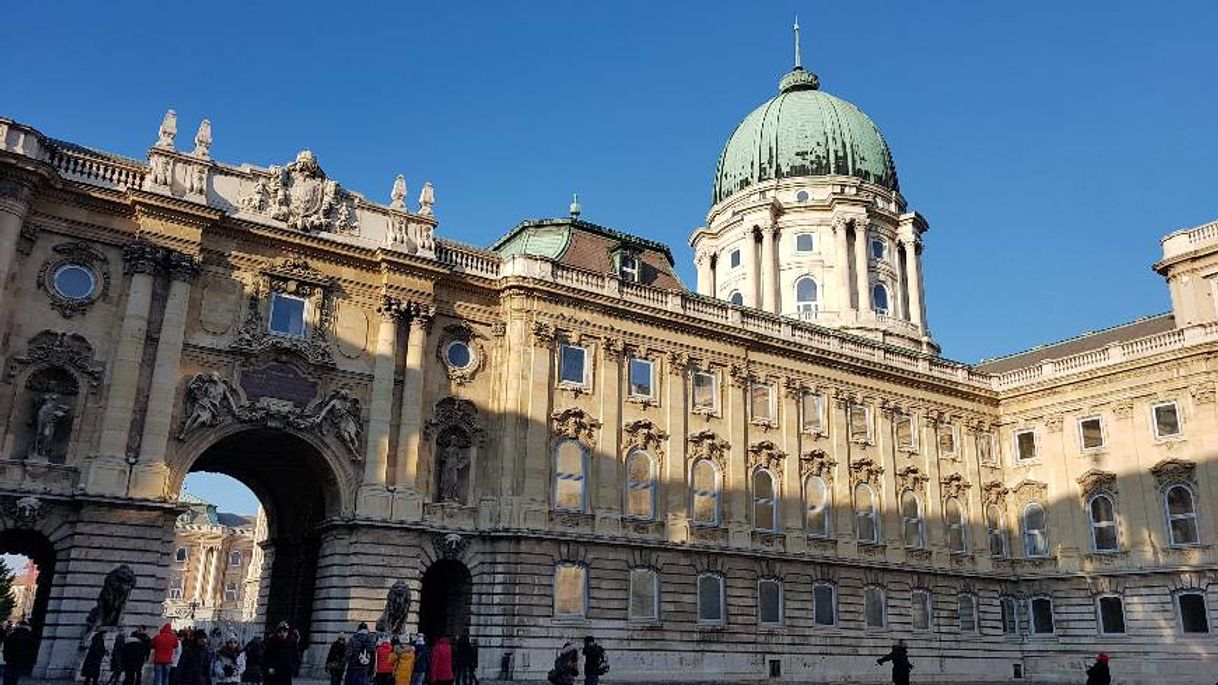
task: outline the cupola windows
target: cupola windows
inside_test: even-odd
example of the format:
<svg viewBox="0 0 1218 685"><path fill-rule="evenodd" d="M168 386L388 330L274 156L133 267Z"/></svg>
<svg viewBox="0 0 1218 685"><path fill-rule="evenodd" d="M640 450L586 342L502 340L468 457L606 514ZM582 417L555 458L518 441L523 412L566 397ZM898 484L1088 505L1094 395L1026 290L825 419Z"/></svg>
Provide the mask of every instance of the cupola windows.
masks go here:
<svg viewBox="0 0 1218 685"><path fill-rule="evenodd" d="M811 313L815 313L819 309L818 296L818 288L814 279L810 276L803 276L795 283L796 307L801 316Z"/></svg>
<svg viewBox="0 0 1218 685"><path fill-rule="evenodd" d="M888 242L881 238L873 238L870 242L870 250L871 258L876 261L888 261Z"/></svg>
<svg viewBox="0 0 1218 685"><path fill-rule="evenodd" d="M810 233L802 233L795 236L796 252L806 253L815 252L815 245L814 234Z"/></svg>
<svg viewBox="0 0 1218 685"><path fill-rule="evenodd" d="M889 300L889 295L887 287L883 283L878 283L873 286L872 293L873 308L876 313L882 315L888 315L890 311Z"/></svg>

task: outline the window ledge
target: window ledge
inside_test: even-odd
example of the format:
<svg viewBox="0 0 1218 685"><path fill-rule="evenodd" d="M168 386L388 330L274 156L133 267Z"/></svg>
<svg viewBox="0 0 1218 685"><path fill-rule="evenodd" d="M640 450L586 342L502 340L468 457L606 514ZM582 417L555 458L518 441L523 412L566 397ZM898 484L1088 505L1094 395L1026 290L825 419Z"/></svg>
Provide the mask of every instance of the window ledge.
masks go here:
<svg viewBox="0 0 1218 685"><path fill-rule="evenodd" d="M577 395L580 394L591 394L591 388L590 384L582 383L577 383L565 381L562 381L557 384L557 388L561 391L568 391Z"/></svg>
<svg viewBox="0 0 1218 685"><path fill-rule="evenodd" d="M719 418L720 416L717 408L701 407L692 407L690 411L692 414L699 415L703 415L712 418Z"/></svg>
<svg viewBox="0 0 1218 685"><path fill-rule="evenodd" d="M653 396L628 395L625 400L627 403L640 405L644 407L660 406L657 398Z"/></svg>
<svg viewBox="0 0 1218 685"><path fill-rule="evenodd" d="M632 619L627 621L627 630L662 630L664 626L662 621L658 620L644 619Z"/></svg>
<svg viewBox="0 0 1218 685"><path fill-rule="evenodd" d="M817 439L822 439L828 437L828 432L823 429L801 429L801 434L811 436Z"/></svg>
<svg viewBox="0 0 1218 685"><path fill-rule="evenodd" d="M756 426L769 429L770 428L777 428L777 422L771 419L750 419L750 425Z"/></svg>
<svg viewBox="0 0 1218 685"><path fill-rule="evenodd" d="M591 623L588 618L575 616L569 617L562 616L564 617L554 616L551 621L553 625L574 626L587 626Z"/></svg>

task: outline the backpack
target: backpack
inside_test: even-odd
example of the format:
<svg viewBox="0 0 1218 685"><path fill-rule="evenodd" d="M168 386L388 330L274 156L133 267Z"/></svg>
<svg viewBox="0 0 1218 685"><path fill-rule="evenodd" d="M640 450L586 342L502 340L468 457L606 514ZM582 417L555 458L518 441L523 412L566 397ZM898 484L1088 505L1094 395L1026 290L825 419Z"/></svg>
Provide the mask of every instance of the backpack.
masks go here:
<svg viewBox="0 0 1218 685"><path fill-rule="evenodd" d="M601 659L601 663L597 675L604 675L608 673L610 669L607 653L602 648Z"/></svg>

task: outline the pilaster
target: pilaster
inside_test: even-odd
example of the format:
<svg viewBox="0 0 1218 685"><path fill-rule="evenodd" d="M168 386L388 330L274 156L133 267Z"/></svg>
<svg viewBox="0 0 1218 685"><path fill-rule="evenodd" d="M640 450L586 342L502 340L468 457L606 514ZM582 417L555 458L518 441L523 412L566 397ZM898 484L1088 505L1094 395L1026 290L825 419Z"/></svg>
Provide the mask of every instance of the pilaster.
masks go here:
<svg viewBox="0 0 1218 685"><path fill-rule="evenodd" d="M730 445L727 458L727 468L723 478L723 493L726 499L726 523L729 530L730 544L735 547L745 548L751 546L751 526L748 514L748 476L745 458L748 442L748 415L747 408L749 387L752 376L744 367L732 367L729 372L730 378L730 389L727 395L726 417L730 428Z"/></svg>
<svg viewBox="0 0 1218 685"><path fill-rule="evenodd" d="M797 553L807 550L807 537L804 528L802 485L800 477L800 428L799 403L803 388L789 379L782 389L780 417L786 463L783 470L783 484L780 491L782 507L781 518L786 536L786 551L793 553Z"/></svg>
<svg viewBox="0 0 1218 685"><path fill-rule="evenodd" d="M600 419L604 426L593 454L594 493L593 510L595 517L595 528L598 533L615 535L620 533L624 502L623 488L620 475L623 469L618 466L621 456L622 399L622 386L623 364L627 355L621 340L614 338L605 338L602 345L603 369L601 376L602 385L598 394L600 401Z"/></svg>
<svg viewBox="0 0 1218 685"><path fill-rule="evenodd" d="M663 468L659 479L660 497L658 501L665 518L665 537L668 542L679 543L687 542L689 533L688 500L688 488L686 478L686 451L689 429L689 408L687 404L687 394L689 383L689 358L684 352L670 352L666 361L667 373L667 401L665 408L667 414L668 446L662 462Z"/></svg>
<svg viewBox="0 0 1218 685"><path fill-rule="evenodd" d="M393 398L398 321L403 312L403 303L394 298L385 296L377 310L380 317L375 354L364 463L363 488L368 496L361 495L361 504L371 504L370 495L387 484L389 436ZM363 511L361 506L361 514L371 514L375 512Z"/></svg>
<svg viewBox="0 0 1218 685"><path fill-rule="evenodd" d="M411 303L408 308L408 333L400 412L396 459L395 484L402 490L398 493L408 499L405 507L395 507L395 514L402 508L401 515L414 520L422 516L422 502L429 497L431 490L430 483L420 482L421 436L423 404L424 367L423 357L435 310L430 304Z"/></svg>
<svg viewBox="0 0 1218 685"><path fill-rule="evenodd" d="M761 308L761 304L759 294L761 290L760 285L760 277L758 265L758 247L754 230L746 230L742 256L744 261L746 279L742 291L744 295L744 304L750 307Z"/></svg>
<svg viewBox="0 0 1218 685"><path fill-rule="evenodd" d="M776 285L777 264L775 254L776 227L769 226L760 229L761 235L761 264L760 273L761 295L760 308L769 312L778 313L780 309Z"/></svg>

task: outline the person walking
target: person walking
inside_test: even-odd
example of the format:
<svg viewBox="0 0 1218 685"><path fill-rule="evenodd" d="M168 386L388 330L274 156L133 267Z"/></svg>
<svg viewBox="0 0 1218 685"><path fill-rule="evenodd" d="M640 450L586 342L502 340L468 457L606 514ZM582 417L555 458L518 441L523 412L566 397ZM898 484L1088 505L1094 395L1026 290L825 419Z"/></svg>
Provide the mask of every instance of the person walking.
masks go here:
<svg viewBox="0 0 1218 685"><path fill-rule="evenodd" d="M107 653L105 641L105 631L97 631L91 638L90 644L83 661L81 671L81 676L84 681L84 685L98 685L103 660Z"/></svg>
<svg viewBox="0 0 1218 685"><path fill-rule="evenodd" d="M4 639L3 652L5 664L3 680L4 685L16 685L20 677L28 674L35 661L35 653L33 633L28 622L23 619L12 629Z"/></svg>
<svg viewBox="0 0 1218 685"><path fill-rule="evenodd" d="M217 652L213 673L215 682L233 684L240 682L241 671L240 666L240 659L242 651L236 635L230 634Z"/></svg>
<svg viewBox="0 0 1218 685"><path fill-rule="evenodd" d="M182 643L177 669L177 678L179 685L211 685L211 662L207 644L207 636L203 631L197 630L188 631L186 638Z"/></svg>
<svg viewBox="0 0 1218 685"><path fill-rule="evenodd" d="M1097 656L1094 664L1086 670L1087 678L1086 685L1110 685L1111 681L1111 676L1109 668L1109 655L1104 652L1100 652Z"/></svg>
<svg viewBox="0 0 1218 685"><path fill-rule="evenodd" d="M547 675L547 678L552 685L574 685L575 680L578 676L578 668L579 652L577 647L570 642L565 642L554 661L554 666Z"/></svg>
<svg viewBox="0 0 1218 685"><path fill-rule="evenodd" d="M881 665L886 662L892 662L892 678L894 685L909 685L909 681L910 673L913 668L907 654L907 648L904 640L898 640L889 653L877 660L877 664Z"/></svg>
<svg viewBox="0 0 1218 685"><path fill-rule="evenodd" d="M470 641L468 632L463 632L457 640L453 650L453 667L455 679L455 685L462 685L466 682L469 665L469 651Z"/></svg>
<svg viewBox="0 0 1218 685"><path fill-rule="evenodd" d="M340 634L335 640L330 647L325 660L325 669L329 677L330 685L342 685L343 676L346 656L347 644L346 638Z"/></svg>
<svg viewBox="0 0 1218 685"><path fill-rule="evenodd" d="M452 648L447 637L442 635L437 640L431 651L428 672L429 682L433 685L452 685L454 680Z"/></svg>
<svg viewBox="0 0 1218 685"><path fill-rule="evenodd" d="M393 685L393 666L392 662L393 648L391 640L385 637L381 637L378 641L375 650L374 685Z"/></svg>
<svg viewBox="0 0 1218 685"><path fill-rule="evenodd" d="M244 648L245 658L245 666L241 676L241 683L262 683L264 678L262 663L264 651L264 643L261 636L255 634L247 643Z"/></svg>
<svg viewBox="0 0 1218 685"><path fill-rule="evenodd" d="M174 658L174 654L179 645L178 637L174 633L170 623L164 623L156 636L152 638L151 645L153 668L153 685L169 685L169 676Z"/></svg>
<svg viewBox="0 0 1218 685"><path fill-rule="evenodd" d="M108 685L118 685L123 672L122 665L122 650L127 636L121 631L117 631L111 647L109 665L110 671L108 681Z"/></svg>
<svg viewBox="0 0 1218 685"><path fill-rule="evenodd" d="M427 646L424 635L421 633L416 635L414 643L415 651L415 657L414 666L412 674L412 685L425 685L429 663L430 651Z"/></svg>
<svg viewBox="0 0 1218 685"><path fill-rule="evenodd" d="M289 625L285 622L281 622L277 626L274 633L267 641L264 651L262 661L265 683L269 685L291 685L298 656L296 642L293 638Z"/></svg>
<svg viewBox="0 0 1218 685"><path fill-rule="evenodd" d="M123 685L140 685L142 678L142 671L149 655L149 643L143 639L145 635L141 628L137 628L126 639L122 647L121 661L123 674Z"/></svg>
<svg viewBox="0 0 1218 685"><path fill-rule="evenodd" d="M594 636L586 636L584 640L583 657L584 655L585 685L598 685L599 677L609 670L605 650L595 640Z"/></svg>
<svg viewBox="0 0 1218 685"><path fill-rule="evenodd" d="M346 655L346 666L345 685L368 685L369 672L373 667L375 656L375 640L369 631L367 623L361 622L358 626L356 631L347 642Z"/></svg>
<svg viewBox="0 0 1218 685"><path fill-rule="evenodd" d="M415 651L408 639L403 639L395 645L392 658L393 668L393 685L411 685L415 658Z"/></svg>

